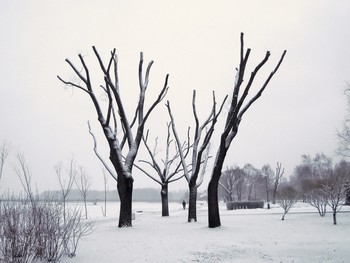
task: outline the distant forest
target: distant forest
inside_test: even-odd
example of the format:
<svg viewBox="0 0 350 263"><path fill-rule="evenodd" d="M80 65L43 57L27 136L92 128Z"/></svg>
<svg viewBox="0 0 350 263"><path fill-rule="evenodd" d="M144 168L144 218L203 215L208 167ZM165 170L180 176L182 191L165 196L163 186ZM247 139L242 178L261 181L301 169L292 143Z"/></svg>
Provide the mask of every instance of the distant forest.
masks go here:
<svg viewBox="0 0 350 263"><path fill-rule="evenodd" d="M140 202L161 202L160 190L153 188L141 188L139 189L133 189L133 201ZM188 200L188 190L177 190L179 191L169 192L169 202L180 202L185 199ZM104 201L104 191L93 190L89 190L87 196L87 201L92 202L99 202ZM61 200L61 191L46 191L40 194L40 199ZM67 201L77 201L82 200L81 195L77 189L72 189L68 195ZM116 189L111 191L107 191L107 201L119 201L119 197ZM199 195L199 201L202 195L205 200L206 196L200 194Z"/></svg>

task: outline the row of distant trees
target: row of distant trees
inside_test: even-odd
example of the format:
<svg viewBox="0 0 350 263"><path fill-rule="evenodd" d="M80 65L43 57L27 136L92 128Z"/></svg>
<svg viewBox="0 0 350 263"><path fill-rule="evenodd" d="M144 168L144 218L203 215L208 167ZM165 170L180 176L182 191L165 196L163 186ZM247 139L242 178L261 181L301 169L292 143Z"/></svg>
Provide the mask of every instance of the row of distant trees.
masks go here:
<svg viewBox="0 0 350 263"><path fill-rule="evenodd" d="M327 207L331 209L333 216L333 223L336 224L336 215L343 204L350 204L350 163L345 161L333 162L332 158L322 153L318 153L314 157L307 155L302 156L301 163L296 166L292 175L288 178L283 178L284 172L281 163L277 163L275 171L268 165L264 165L260 170L250 164L246 164L241 168L237 166L231 168L227 168L224 172L220 180L220 196L224 201L261 200L279 204L284 208L287 214L290 207L298 200L309 203L316 208L321 217L325 215Z"/></svg>
<svg viewBox="0 0 350 263"><path fill-rule="evenodd" d="M259 169L248 163L241 168L237 166L227 168L223 173L220 179L219 196L223 201L240 201L245 200L249 201L256 200L266 200L269 204L270 200L275 205L278 187L281 183L284 175L284 170L281 163L278 162L274 171L269 164L264 165L261 169Z"/></svg>

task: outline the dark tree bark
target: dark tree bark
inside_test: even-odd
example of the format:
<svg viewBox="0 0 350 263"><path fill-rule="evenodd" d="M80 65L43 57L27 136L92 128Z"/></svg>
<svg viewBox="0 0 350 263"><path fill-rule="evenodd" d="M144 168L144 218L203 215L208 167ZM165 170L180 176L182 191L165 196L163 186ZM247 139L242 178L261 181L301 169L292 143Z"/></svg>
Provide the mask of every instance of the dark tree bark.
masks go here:
<svg viewBox="0 0 350 263"><path fill-rule="evenodd" d="M192 183L193 184L189 184L189 203L188 222L197 222L197 212L196 208L197 196L197 185Z"/></svg>
<svg viewBox="0 0 350 263"><path fill-rule="evenodd" d="M168 195L168 183L163 183L161 189L161 194L162 212L162 217L167 217L169 216L169 212Z"/></svg>
<svg viewBox="0 0 350 263"><path fill-rule="evenodd" d="M225 158L232 141L236 135L241 121L244 114L250 107L262 94L271 79L278 69L284 58L286 51L284 51L276 67L270 74L258 92L243 106L243 104L246 99L252 85L259 70L263 67L270 57L270 53L268 50L264 58L255 68L252 72L241 96L239 98L239 92L243 82L243 78L245 74L245 70L251 50L249 48L245 53L244 46L243 32L241 34L240 63L237 74L237 78L234 86L230 108L227 114L227 116L224 130L221 136L220 142L211 177L208 187L208 221L210 228L218 227L221 226L218 203L218 190L217 190L222 169Z"/></svg>
<svg viewBox="0 0 350 263"><path fill-rule="evenodd" d="M104 84L99 86L106 94L108 99L107 103L108 105L106 112L103 112L100 105L99 96L96 95L91 81L89 69L86 64L82 55L79 55L79 59L83 68L82 72L76 68L70 60L66 59L66 61L81 81L82 84L63 80L59 75L58 77L64 84L81 90L88 94L95 108L99 122L110 148L110 160L114 169L107 168L108 166L98 154L96 148L96 140L91 131L89 125L89 130L94 140L94 150L96 154L110 173L113 178L117 181L117 187L120 200L120 206L119 227L128 227L132 226L132 197L133 185L132 168L143 136L145 124L149 116L156 106L162 101L166 94L168 89L168 75L166 76L164 85L155 101L150 106L146 111L145 106L146 92L148 85L150 72L153 61L148 64L145 75L143 72L143 52L140 55L138 74L139 86L139 96L133 120L130 122L127 116L120 93L118 71L118 62L115 48L111 53L108 63L105 65L95 47L93 49L104 78ZM117 117L114 108L116 108L119 119ZM125 145L127 145L127 150L123 151ZM117 138L120 133L122 138Z"/></svg>
<svg viewBox="0 0 350 263"><path fill-rule="evenodd" d="M218 187L224 161L226 156L227 150L219 150L217 154L211 178L208 185L208 224L210 228L221 226L218 201ZM223 137L220 138L223 139Z"/></svg>

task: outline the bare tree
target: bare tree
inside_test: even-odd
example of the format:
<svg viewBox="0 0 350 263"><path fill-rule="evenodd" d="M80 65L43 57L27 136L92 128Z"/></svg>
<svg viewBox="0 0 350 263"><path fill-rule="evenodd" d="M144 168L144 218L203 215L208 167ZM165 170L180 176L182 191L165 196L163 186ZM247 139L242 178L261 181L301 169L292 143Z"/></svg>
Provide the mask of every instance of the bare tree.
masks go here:
<svg viewBox="0 0 350 263"><path fill-rule="evenodd" d="M164 85L157 97L147 110L145 108L146 91L149 83L149 76L153 61L148 64L145 75L143 72L143 54L141 51L138 71L139 87L139 98L133 118L130 122L120 93L118 71L118 61L115 48L111 53L108 63L105 64L94 46L93 50L100 66L104 80L103 85L100 85L101 90L107 95L108 101L107 109L104 114L99 100L92 83L89 69L82 55L79 55L79 59L83 68L83 73L77 68L73 64L70 60L66 59L66 61L82 82L82 84L64 80L58 76L59 79L65 84L83 91L89 95L96 111L100 125L110 148L109 158L117 175L117 187L120 199L120 206L119 227L132 227L132 200L133 182L132 169L143 136L145 124L151 113L158 104L162 101L166 94L168 89L168 75L166 76ZM116 108L119 118L117 118L114 108ZM127 150L122 151L127 144Z"/></svg>
<svg viewBox="0 0 350 263"><path fill-rule="evenodd" d="M338 146L337 153L344 158L347 159L350 157L350 83L347 83L344 93L347 103L347 109L343 123L342 127L341 129L337 131L338 139ZM346 198L345 203L346 205L350 205L350 182L348 182L346 190Z"/></svg>
<svg viewBox="0 0 350 263"><path fill-rule="evenodd" d="M327 178L325 183L322 188L324 194L327 199L328 205L332 208L333 224L336 225L337 223L337 214L340 209L345 202L346 191L348 190L349 174L349 165L343 161L338 164L334 169L334 172Z"/></svg>
<svg viewBox="0 0 350 263"><path fill-rule="evenodd" d="M344 94L346 98L347 104L347 112L346 112L342 127L341 129L337 131L338 139L338 146L337 153L343 157L345 158L349 158L350 156L350 83L347 83L346 87L344 91Z"/></svg>
<svg viewBox="0 0 350 263"><path fill-rule="evenodd" d="M244 183L246 179L245 176L244 170L240 168L238 168L237 170L236 168L236 173L237 181L235 187L236 192L238 201L242 201L242 196L244 187Z"/></svg>
<svg viewBox="0 0 350 263"><path fill-rule="evenodd" d="M224 198L228 201L234 201L234 194L235 186L239 179L239 176L237 176L237 171L239 168L240 167L237 167L233 168L227 168L226 171L224 171L219 181L219 185L224 189L227 194L228 198Z"/></svg>
<svg viewBox="0 0 350 263"><path fill-rule="evenodd" d="M63 166L62 162L60 162L54 167L56 174L60 187L61 195L63 206L63 218L65 223L66 221L66 216L67 212L66 207L66 200L71 190L75 180L77 174L77 170L75 160L71 159L69 163L69 167L66 171L66 176L63 175L62 166Z"/></svg>
<svg viewBox="0 0 350 263"><path fill-rule="evenodd" d="M30 201L32 205L35 203L35 199L34 194L32 188L32 184L31 179L32 181L32 176L25 158L23 153L18 153L17 152L16 157L18 164L14 166L14 170L20 180L21 183L26 195L28 200Z"/></svg>
<svg viewBox="0 0 350 263"><path fill-rule="evenodd" d="M195 100L196 98L196 93L194 89L192 100L192 110L195 121L195 133L193 137L192 154L192 159L190 165L187 164L184 154L181 150L179 152L181 162L184 174L189 186L189 199L188 222L197 221L196 205L197 199L197 190L203 181L206 167L209 156L210 142L218 116L220 114L227 97L224 100L218 112L216 110L216 103L215 94L213 91L213 104L208 118L200 125L197 113ZM172 129L178 149L181 149L182 145L176 129L175 121L171 110L169 100L166 105L167 106L169 115L171 119ZM202 140L201 138L203 130L205 130L204 138Z"/></svg>
<svg viewBox="0 0 350 263"><path fill-rule="evenodd" d="M4 141L0 146L0 180L1 180L3 172L4 165L7 158L9 154L10 150L10 146L8 142L6 141Z"/></svg>
<svg viewBox="0 0 350 263"><path fill-rule="evenodd" d="M244 170L246 184L247 190L247 200L251 202L253 190L255 187L256 182L258 174L258 170L252 165L248 163L243 168L243 172Z"/></svg>
<svg viewBox="0 0 350 263"><path fill-rule="evenodd" d="M326 213L328 202L328 198L326 194L325 193L323 188L326 183L324 179L318 179L318 180L314 182L310 188L306 193L307 200L309 204L317 209L320 216L324 217Z"/></svg>
<svg viewBox="0 0 350 263"><path fill-rule="evenodd" d="M284 51L276 67L269 75L257 93L244 105L244 103L253 84L256 76L260 70L268 60L270 56L270 52L268 51L263 59L255 68L252 72L240 98L239 95L244 80L245 70L251 50L249 47L245 53L244 50L244 36L242 32L241 35L240 64L237 72L236 79L233 90L230 108L227 114L224 130L221 135L220 142L213 168L212 175L208 187L208 215L209 227L213 228L221 226L218 201L218 184L226 155L232 141L237 134L240 123L244 114L261 95L280 66L285 56L286 51Z"/></svg>
<svg viewBox="0 0 350 263"><path fill-rule="evenodd" d="M138 165L134 164L134 166L140 170L150 178L159 184L160 184L161 188L162 215L164 217L169 216L168 191L168 184L174 182L180 179L184 176L183 171L181 167L181 162L176 161L180 158L179 151L182 151L185 157L186 157L189 152L190 145L184 143L179 149L175 142L175 153L170 156L170 148L174 142L171 138L171 123L167 123L167 135L166 144L165 155L160 164L156 157L157 154L158 140L156 137L155 144L153 151L147 143L148 139L148 130L146 135L143 139L144 144L151 159L151 161L141 160L139 161L147 164L155 171L159 178L157 178L143 168Z"/></svg>
<svg viewBox="0 0 350 263"><path fill-rule="evenodd" d="M272 203L275 204L276 202L276 196L279 184L280 184L282 177L284 173L284 167L282 170L282 163L277 162L277 164L274 179L273 197Z"/></svg>
<svg viewBox="0 0 350 263"><path fill-rule="evenodd" d="M79 172L76 178L75 179L75 183L80 194L83 199L85 212L85 216L86 220L88 218L87 203L87 195L91 185L91 179L86 172L86 170L82 167L80 167Z"/></svg>
<svg viewBox="0 0 350 263"><path fill-rule="evenodd" d="M269 192L271 185L271 181L274 173L270 165L268 164L267 164L262 167L262 172L265 178L266 197L267 207L269 209L270 209L270 205Z"/></svg>
<svg viewBox="0 0 350 263"><path fill-rule="evenodd" d="M284 187L278 192L278 194L276 202L284 211L281 220L285 220L285 216L294 205L297 201L297 193L295 189L292 186L288 185Z"/></svg>

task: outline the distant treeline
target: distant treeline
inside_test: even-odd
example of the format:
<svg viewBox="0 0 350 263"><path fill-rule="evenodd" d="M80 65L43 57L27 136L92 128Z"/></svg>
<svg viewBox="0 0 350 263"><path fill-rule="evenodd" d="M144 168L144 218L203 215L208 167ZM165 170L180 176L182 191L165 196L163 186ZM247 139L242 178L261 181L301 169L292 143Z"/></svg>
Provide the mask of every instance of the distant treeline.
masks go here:
<svg viewBox="0 0 350 263"><path fill-rule="evenodd" d="M133 189L133 201L144 202L160 202L161 200L160 193L160 189L150 188L142 188L138 189ZM169 202L180 202L185 199L188 200L188 190L177 190L179 191L169 192ZM94 190L89 190L87 196L87 201L92 202L100 201L104 201L105 196L105 192L101 190L102 191ZM61 200L61 191L45 191L40 194L40 199ZM83 200L78 190L72 189L69 193L67 197L67 201L74 201ZM111 191L107 191L107 201L119 201L119 198L117 190L113 190Z"/></svg>

